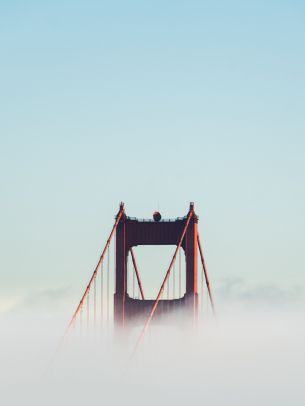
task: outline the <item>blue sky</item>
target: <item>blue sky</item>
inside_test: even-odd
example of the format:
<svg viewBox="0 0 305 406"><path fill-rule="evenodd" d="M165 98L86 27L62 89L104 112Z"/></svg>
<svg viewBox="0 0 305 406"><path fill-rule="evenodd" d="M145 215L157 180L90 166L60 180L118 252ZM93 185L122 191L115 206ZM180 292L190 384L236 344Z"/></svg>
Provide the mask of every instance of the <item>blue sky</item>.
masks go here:
<svg viewBox="0 0 305 406"><path fill-rule="evenodd" d="M128 214L148 218L157 206L166 218L185 214L190 201L195 201L206 248L206 255L212 279L216 285L223 279L240 278L250 284L286 287L305 286L304 217L305 193L304 187L305 107L305 8L303 2L295 1L244 2L240 1L201 2L197 1L139 2L55 1L1 2L0 11L0 49L1 53L0 102L0 140L1 227L0 290L5 306L23 295L42 290L67 288L79 292L90 274L111 226L120 201L125 201Z"/></svg>

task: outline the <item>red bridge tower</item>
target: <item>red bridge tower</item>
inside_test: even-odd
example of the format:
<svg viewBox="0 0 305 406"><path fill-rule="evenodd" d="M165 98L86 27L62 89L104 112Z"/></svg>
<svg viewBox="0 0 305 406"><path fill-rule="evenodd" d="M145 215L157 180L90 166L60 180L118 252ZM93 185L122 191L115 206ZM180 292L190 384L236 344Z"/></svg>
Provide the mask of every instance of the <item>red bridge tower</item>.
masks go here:
<svg viewBox="0 0 305 406"><path fill-rule="evenodd" d="M101 297L99 300L102 323L104 319L104 305L106 304L107 323L109 319L109 278L110 274L109 261L109 249L112 239L116 234L116 246L114 278L115 282L114 303L114 318L115 326L120 328L138 321L145 324L139 340L140 342L153 318L158 318L179 309L187 312L191 318L197 319L198 311L198 252L200 255L203 273L200 275L205 278L207 290L213 311L214 305L198 231L198 217L195 212L192 202L186 217L162 221L160 213L154 213L153 220L144 220L128 217L125 212L124 204L121 203L119 212L103 251L86 288L68 326L67 331L74 326L78 320L81 328L82 315L85 309L88 327L90 319L90 297L93 301L93 312L92 317L94 326L96 326L97 318L97 278L100 274ZM158 294L154 300L145 299L138 269L136 264L133 247L141 245L174 245L176 248ZM178 254L182 247L185 255L185 293L178 298L170 299L163 299L164 288L169 281L170 273L173 268ZM141 295L141 299L130 297L127 290L127 259L130 252ZM103 275L106 271L107 288L106 301L103 288ZM106 254L108 254L107 269L103 270L103 264Z"/></svg>
<svg viewBox="0 0 305 406"><path fill-rule="evenodd" d="M118 222L116 234L116 254L115 285L116 287L114 297L114 319L116 326L123 326L133 320L147 318L148 314L156 300L136 299L132 298L128 295L127 288L127 258L133 247L141 245L174 245L178 248L182 247L185 253L186 269L186 290L184 296L180 298L168 300L160 299L154 317L170 312L177 308L191 309L196 315L198 304L198 217L194 211L194 204L191 203L188 215L182 218L178 218L173 220L143 220L127 217L125 211ZM122 204L120 209L123 210Z"/></svg>

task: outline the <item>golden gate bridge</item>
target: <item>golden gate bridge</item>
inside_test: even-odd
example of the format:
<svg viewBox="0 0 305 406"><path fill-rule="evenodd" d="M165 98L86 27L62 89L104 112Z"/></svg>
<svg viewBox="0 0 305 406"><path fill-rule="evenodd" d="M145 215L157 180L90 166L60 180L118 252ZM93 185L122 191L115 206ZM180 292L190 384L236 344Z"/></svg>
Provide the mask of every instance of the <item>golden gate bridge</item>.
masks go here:
<svg viewBox="0 0 305 406"><path fill-rule="evenodd" d="M167 321L169 317L182 312L186 319L196 324L204 311L204 298L208 299L209 305L214 314L214 303L211 288L204 257L198 227L199 218L195 212L194 203L190 203L189 212L183 217L172 219L162 219L160 212L155 212L152 219L140 219L133 217L128 217L123 203L121 203L114 224L98 262L67 328L66 335L75 329L106 328L113 324L115 331L125 331L136 325L142 328L137 342L139 346L152 322L161 323ZM156 245L171 245L175 248L157 295L154 299L146 298L136 257L135 247L142 246L154 246ZM201 266L200 276L198 270L199 258ZM113 251L113 260L110 259Z"/></svg>

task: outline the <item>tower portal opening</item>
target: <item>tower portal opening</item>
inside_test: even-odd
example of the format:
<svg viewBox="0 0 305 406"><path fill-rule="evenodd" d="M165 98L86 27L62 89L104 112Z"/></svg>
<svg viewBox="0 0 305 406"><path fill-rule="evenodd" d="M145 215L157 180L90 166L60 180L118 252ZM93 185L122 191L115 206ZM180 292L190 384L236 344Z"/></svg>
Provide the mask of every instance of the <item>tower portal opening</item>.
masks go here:
<svg viewBox="0 0 305 406"><path fill-rule="evenodd" d="M145 299L155 299L160 289L160 288L176 247L175 245L161 246L147 245L149 246L138 246L133 248L134 254L139 272L141 275L141 281L143 289L145 295ZM185 294L186 286L186 279L185 275L186 271L185 266L185 255L184 250L180 248L178 256L163 294L163 299L176 299L180 298ZM131 254L129 251L127 270L127 292L130 297L135 298L140 298L140 290L137 283L136 274L132 260Z"/></svg>

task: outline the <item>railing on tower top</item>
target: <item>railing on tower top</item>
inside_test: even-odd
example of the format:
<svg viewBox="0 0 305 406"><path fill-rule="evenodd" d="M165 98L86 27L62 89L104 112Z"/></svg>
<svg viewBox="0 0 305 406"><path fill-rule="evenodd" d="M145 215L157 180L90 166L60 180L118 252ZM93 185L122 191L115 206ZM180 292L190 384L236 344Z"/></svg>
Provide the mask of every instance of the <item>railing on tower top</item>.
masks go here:
<svg viewBox="0 0 305 406"><path fill-rule="evenodd" d="M128 217L130 216L126 217L126 220L132 221L143 222L151 223L155 223L157 222L153 219L141 219L134 217ZM187 218L187 216L183 216L185 217L178 217L174 219L162 219L158 222L169 223L167 222L185 221Z"/></svg>

